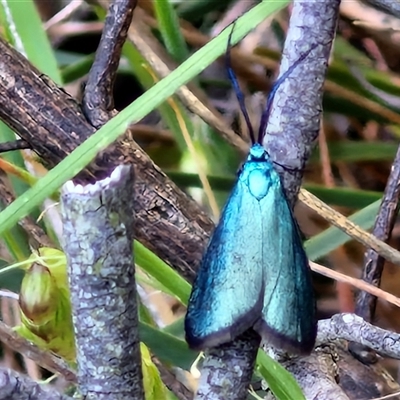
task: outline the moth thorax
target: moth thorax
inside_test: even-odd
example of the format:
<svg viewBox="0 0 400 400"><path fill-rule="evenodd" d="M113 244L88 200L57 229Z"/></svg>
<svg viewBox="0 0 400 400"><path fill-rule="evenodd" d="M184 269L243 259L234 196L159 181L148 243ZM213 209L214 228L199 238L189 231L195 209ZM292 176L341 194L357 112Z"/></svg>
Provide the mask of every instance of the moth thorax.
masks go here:
<svg viewBox="0 0 400 400"><path fill-rule="evenodd" d="M265 197L269 190L270 184L270 179L266 176L265 169L255 169L248 173L248 187L251 194L258 200L260 200Z"/></svg>

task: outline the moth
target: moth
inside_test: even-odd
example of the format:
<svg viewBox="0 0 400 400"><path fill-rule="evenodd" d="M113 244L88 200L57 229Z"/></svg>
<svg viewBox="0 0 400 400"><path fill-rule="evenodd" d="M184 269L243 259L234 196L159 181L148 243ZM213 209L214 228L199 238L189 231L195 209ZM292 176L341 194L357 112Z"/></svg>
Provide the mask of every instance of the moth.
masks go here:
<svg viewBox="0 0 400 400"><path fill-rule="evenodd" d="M249 328L253 328L262 338L275 347L291 352L302 354L310 353L315 344L317 328L315 299L308 260L302 242L298 227L278 174L268 153L261 143L266 129L270 109L277 87L310 52L304 54L278 80L269 96L266 108L263 113L257 138L255 138L235 74L230 66L230 49L231 31L227 48L228 72L248 127L252 143L247 159L238 173L237 181L228 199L203 256L197 276L194 282L185 319L186 340L192 349L210 348L233 340Z"/></svg>

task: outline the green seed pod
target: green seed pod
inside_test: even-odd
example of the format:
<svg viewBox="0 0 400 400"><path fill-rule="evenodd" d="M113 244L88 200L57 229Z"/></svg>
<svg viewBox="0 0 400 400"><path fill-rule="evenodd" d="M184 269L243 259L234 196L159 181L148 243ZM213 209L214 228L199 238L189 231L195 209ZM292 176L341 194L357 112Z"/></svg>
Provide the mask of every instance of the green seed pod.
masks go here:
<svg viewBox="0 0 400 400"><path fill-rule="evenodd" d="M45 324L55 317L58 300L58 287L53 277L48 268L37 263L33 263L26 273L22 281L19 299L20 308L24 318L28 320L29 325L38 326Z"/></svg>
<svg viewBox="0 0 400 400"><path fill-rule="evenodd" d="M38 254L33 254L30 258L34 263L27 269L21 285L19 304L22 324L15 329L19 334L42 348L53 351L70 362L75 361L75 347L69 289L68 287L66 257L61 251L49 248L40 248Z"/></svg>

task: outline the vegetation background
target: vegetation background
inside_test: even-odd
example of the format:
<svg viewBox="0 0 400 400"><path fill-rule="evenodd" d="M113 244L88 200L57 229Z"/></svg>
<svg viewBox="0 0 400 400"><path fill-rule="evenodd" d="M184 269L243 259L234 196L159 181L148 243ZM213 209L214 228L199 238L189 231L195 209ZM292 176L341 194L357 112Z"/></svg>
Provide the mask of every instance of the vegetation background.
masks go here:
<svg viewBox="0 0 400 400"><path fill-rule="evenodd" d="M400 118L400 71L399 20L363 4L355 1L342 3L338 34L334 44L325 87L323 120L317 146L305 172L304 187L365 229L372 228L398 145ZM157 108L150 102L137 102L137 109L143 118L133 129L134 138L158 166L164 170L176 184L197 200L216 221L234 181L237 169L242 161L240 154L221 138L214 128L186 109L175 96ZM105 13L99 3L78 1L5 1L0 4L0 34L26 55L37 68L79 99L99 41ZM139 281L142 287L141 328L142 339L156 357L167 365L189 370L196 357L195 353L188 350L183 340L182 318L191 286L171 270L169 266L137 242L135 247ZM181 64L235 19L253 6L251 1L163 0L153 2L141 0L136 10L148 32L159 44L159 56L172 66ZM283 1L270 9L266 8L264 17L270 16L244 39L233 54L235 66L255 126L261 113L260 100L270 88L276 76L291 9L287 2ZM295 214L306 239L305 246L310 260L322 260L324 265L352 277L361 277L364 249L336 228L331 228L313 211L299 203ZM207 95L208 101L217 108L240 135L247 139L246 130L227 76L223 58L213 63L202 60L208 67L199 75L194 65L170 85L177 85L189 79ZM122 110L136 100L159 80L157 73L130 40L125 44L114 91L115 108ZM42 162L29 152L2 153L0 160L1 178L18 198L46 171ZM314 274L320 319L337 313L354 311L354 287ZM31 253L29 231L10 223L1 227L0 268L27 260ZM400 331L399 309L383 300L378 302L375 324L390 330ZM25 368L35 380L47 375L29 362L23 367L18 357L3 347L2 364L18 370ZM400 297L398 268L386 262L380 288ZM49 208L39 223L56 243L60 227L56 209ZM18 292L23 274L23 269L13 269L0 276L0 288ZM13 300L2 299L2 318L10 326L18 324L18 314ZM26 201L30 215L37 219L43 209L34 196ZM51 197L65 177L61 173L42 195ZM0 142L14 140L14 134L9 128L0 124ZM396 224L389 244L399 249L399 229ZM17 221L21 215L13 209L3 216L9 221ZM212 51L222 55L227 42L221 40ZM397 362L387 360L387 367L397 377ZM247 20L246 32L257 25L255 21ZM189 385L195 384L192 377L185 375ZM162 99L166 92L161 91L155 95ZM71 166L79 159L71 158ZM0 206L5 207L0 194Z"/></svg>

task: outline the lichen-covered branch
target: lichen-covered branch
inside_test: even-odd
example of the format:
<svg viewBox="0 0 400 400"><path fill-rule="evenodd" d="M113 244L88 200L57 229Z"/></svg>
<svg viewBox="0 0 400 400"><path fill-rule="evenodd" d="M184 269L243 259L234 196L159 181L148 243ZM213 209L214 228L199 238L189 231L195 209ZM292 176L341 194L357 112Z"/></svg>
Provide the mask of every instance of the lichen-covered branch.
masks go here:
<svg viewBox="0 0 400 400"><path fill-rule="evenodd" d="M260 337L253 330L249 330L234 341L208 350L205 354L205 359L202 367L198 390L195 399L213 400L218 399L243 399L247 398L248 389L253 372L256 357L260 341Z"/></svg>
<svg viewBox="0 0 400 400"><path fill-rule="evenodd" d="M390 394L399 393L400 386L384 370L380 363L370 364L365 364L354 358L348 350L348 340L376 351L383 356L400 359L400 351L399 346L400 334L382 329L370 324L355 314L337 314L328 319L319 321L317 342L315 350L308 357L294 358L287 358L281 356L279 360L284 367L293 374L303 391L307 399L339 400L356 400L376 398ZM266 399L270 400L273 396L267 396Z"/></svg>
<svg viewBox="0 0 400 400"><path fill-rule="evenodd" d="M316 348L314 352L308 356L297 359L290 359L282 362L286 369L293 374L300 386L306 399L341 400L349 400L347 394L338 386L337 381L339 373L337 363L337 358L335 346L322 346ZM270 400L273 398L272 395L265 399Z"/></svg>
<svg viewBox="0 0 400 400"><path fill-rule="evenodd" d="M21 375L14 371L4 368L0 368L0 399L15 400L72 400L72 398L61 393L47 385L42 385L30 379L29 377Z"/></svg>
<svg viewBox="0 0 400 400"><path fill-rule="evenodd" d="M383 356L400 359L400 334L377 327L365 321L360 317L355 314L337 314L326 320L319 321L318 328L318 334L317 341L321 343L331 341L337 339L342 339L355 342L363 345L377 352Z"/></svg>
<svg viewBox="0 0 400 400"><path fill-rule="evenodd" d="M132 252L133 230L133 222L132 211L134 199L133 188L133 168L129 166L120 166L107 178L92 185L82 186L67 182L62 190L63 241L68 263L68 271L77 348L78 377L79 389L86 399L142 399L143 395L140 348L138 333L138 314L136 300L135 271Z"/></svg>
<svg viewBox="0 0 400 400"><path fill-rule="evenodd" d="M281 175L287 196L292 205L296 202L303 174L303 169L315 145L319 130L322 107L323 86L332 44L336 29L340 0L311 2L294 0L289 29L285 42L281 63L280 76L308 51L312 49L305 59L300 62L287 78L280 85L275 95L265 137L264 144L271 156L282 168L277 168Z"/></svg>

